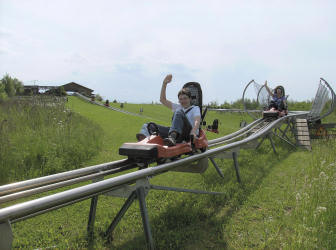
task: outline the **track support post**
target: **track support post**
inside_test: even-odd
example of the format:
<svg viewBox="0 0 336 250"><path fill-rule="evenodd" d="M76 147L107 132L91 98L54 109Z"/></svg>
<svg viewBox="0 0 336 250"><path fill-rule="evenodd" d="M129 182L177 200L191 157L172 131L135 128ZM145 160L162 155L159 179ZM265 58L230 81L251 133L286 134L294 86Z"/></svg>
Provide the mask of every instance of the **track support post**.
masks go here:
<svg viewBox="0 0 336 250"><path fill-rule="evenodd" d="M8 250L12 249L13 234L12 232L11 225L9 221L5 221L0 224L0 249L3 250Z"/></svg>
<svg viewBox="0 0 336 250"><path fill-rule="evenodd" d="M97 204L98 200L98 196L94 196L91 200L90 210L88 222L87 228L88 238L90 242L93 238L94 234L94 227L96 212Z"/></svg>
<svg viewBox="0 0 336 250"><path fill-rule="evenodd" d="M112 241L112 233L120 221L127 211L128 209L136 198L136 193L137 192L133 191L124 204L112 222L105 233L105 237L108 237L110 241L111 239Z"/></svg>
<svg viewBox="0 0 336 250"><path fill-rule="evenodd" d="M131 191L127 199L122 207L110 225L105 233L105 237L107 237L111 242L112 238L112 234L114 230L133 202L137 199L139 200L139 205L141 213L144 231L148 247L148 249L154 249L154 243L151 232L146 203L146 196L150 188L150 184L147 178L145 179L141 179L137 180L136 184L134 187L133 191ZM125 189L121 192L129 193L130 190Z"/></svg>
<svg viewBox="0 0 336 250"><path fill-rule="evenodd" d="M94 227L96 212L97 204L98 200L98 196L93 196L91 200L89 216L88 221L87 230L87 234L89 242L91 242L93 238L94 234ZM104 178L102 177L98 177L91 182L95 183L94 182L102 181Z"/></svg>
<svg viewBox="0 0 336 250"><path fill-rule="evenodd" d="M146 204L145 196L146 196L145 190L143 186L141 186L136 189L136 195L139 201L139 205L141 213L143 225L147 243L149 249L154 249L154 244L151 232L148 215Z"/></svg>
<svg viewBox="0 0 336 250"><path fill-rule="evenodd" d="M214 157L209 157L209 158L211 162L215 168L218 174L223 178L224 178L224 176L221 170L217 165L213 158Z"/></svg>
<svg viewBox="0 0 336 250"><path fill-rule="evenodd" d="M237 152L232 152L233 162L234 160L234 165L236 173L237 179L238 182L241 183L240 173L239 169L237 156Z"/></svg>
<svg viewBox="0 0 336 250"><path fill-rule="evenodd" d="M267 136L272 146L274 154L277 154L273 140L271 136L272 135L269 135Z"/></svg>

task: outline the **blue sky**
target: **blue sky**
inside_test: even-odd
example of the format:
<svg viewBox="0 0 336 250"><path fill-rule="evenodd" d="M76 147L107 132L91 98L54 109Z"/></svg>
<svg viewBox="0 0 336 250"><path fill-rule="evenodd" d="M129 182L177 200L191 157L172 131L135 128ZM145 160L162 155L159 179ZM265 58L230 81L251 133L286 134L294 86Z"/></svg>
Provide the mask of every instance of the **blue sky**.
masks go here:
<svg viewBox="0 0 336 250"><path fill-rule="evenodd" d="M280 84L284 85L291 99L306 100L314 97L320 77L324 78L336 89L336 71L335 67L336 49L336 1L205 1L189 0L181 1L137 0L109 1L59 0L55 1L37 0L22 1L14 0L0 0L0 75L7 73L22 80L26 84L33 84L34 79L39 85L58 85L73 81L93 89L105 98L138 103L158 101L162 80L167 73L173 74L173 81L167 88L167 98L177 102L176 94L184 82L197 81L203 86L204 103L215 101L222 103L240 98L245 85L252 79L262 84L266 79L271 87Z"/></svg>

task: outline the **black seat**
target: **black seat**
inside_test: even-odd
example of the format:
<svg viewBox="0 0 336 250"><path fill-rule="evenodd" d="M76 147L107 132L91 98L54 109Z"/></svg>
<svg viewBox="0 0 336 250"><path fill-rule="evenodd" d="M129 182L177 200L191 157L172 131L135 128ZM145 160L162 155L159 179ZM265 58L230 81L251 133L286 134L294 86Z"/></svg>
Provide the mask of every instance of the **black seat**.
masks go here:
<svg viewBox="0 0 336 250"><path fill-rule="evenodd" d="M202 107L202 90L200 84L197 82L189 82L185 84L184 84L183 88L188 88L191 93L191 104L199 107L200 108L201 116L201 125L203 121L207 111L207 107L203 112Z"/></svg>

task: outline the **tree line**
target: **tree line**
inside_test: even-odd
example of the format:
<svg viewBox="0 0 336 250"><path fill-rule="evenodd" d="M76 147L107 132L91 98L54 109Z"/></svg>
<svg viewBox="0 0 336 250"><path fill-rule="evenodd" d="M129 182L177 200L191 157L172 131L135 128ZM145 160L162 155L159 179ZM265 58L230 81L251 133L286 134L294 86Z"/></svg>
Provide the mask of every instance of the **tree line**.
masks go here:
<svg viewBox="0 0 336 250"><path fill-rule="evenodd" d="M246 109L251 110L258 110L261 108L259 103L254 99L245 99L244 102L243 103L243 99L239 99L230 103L226 101L222 104L217 103L219 102L213 101L205 105L209 108L220 109L244 109L244 103L245 102ZM287 101L288 107L291 110L302 110L302 111L306 110L310 110L312 106L313 100L299 101L289 100L291 101Z"/></svg>

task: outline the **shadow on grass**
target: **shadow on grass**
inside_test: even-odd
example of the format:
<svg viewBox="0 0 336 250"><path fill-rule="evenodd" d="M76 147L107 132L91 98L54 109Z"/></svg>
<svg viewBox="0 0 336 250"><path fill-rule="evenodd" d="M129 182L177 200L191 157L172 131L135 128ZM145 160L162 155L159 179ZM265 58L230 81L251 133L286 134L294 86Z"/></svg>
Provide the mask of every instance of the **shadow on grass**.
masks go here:
<svg viewBox="0 0 336 250"><path fill-rule="evenodd" d="M211 191L222 192L222 195L203 195L174 193L168 203L163 210L159 211L152 204L156 201L151 200L151 192L147 197L147 206L150 219L151 228L155 246L159 249L202 249L206 248L223 249L227 248L227 243L224 239L225 229L233 215L238 211L251 194L257 190L265 177L271 172L273 168L287 157L292 150L286 145L276 140L278 154L274 154L269 143L265 143L257 150L241 151L238 160L242 182L241 184L237 183L236 173L235 172L232 159L222 161L216 160L218 165L224 170L224 178L220 178L214 168L210 165L208 170L202 176L199 184L197 188L193 186L192 189L199 189ZM144 233L137 233L132 239L119 245L112 242L105 245L107 248L111 247L121 249L147 249ZM153 192L166 192L164 191L150 191ZM141 218L139 215L139 223L141 223Z"/></svg>

